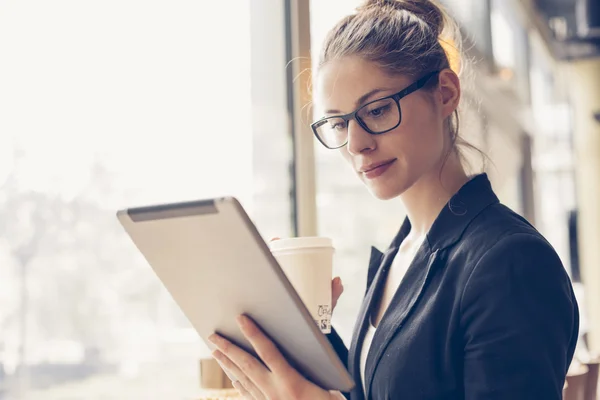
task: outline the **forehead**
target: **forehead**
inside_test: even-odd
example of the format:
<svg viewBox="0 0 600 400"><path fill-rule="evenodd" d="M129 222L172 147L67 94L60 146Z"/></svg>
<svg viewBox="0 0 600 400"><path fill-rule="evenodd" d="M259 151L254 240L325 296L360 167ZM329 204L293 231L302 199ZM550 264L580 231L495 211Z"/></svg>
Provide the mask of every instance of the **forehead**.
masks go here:
<svg viewBox="0 0 600 400"><path fill-rule="evenodd" d="M407 76L398 75L392 76L375 64L358 57L345 57L340 59L329 61L318 70L315 83L315 105L320 112L327 110L338 110L345 113L353 111L359 98L375 89L383 89L383 91L374 95L370 100L389 95L401 90L410 84L410 80Z"/></svg>

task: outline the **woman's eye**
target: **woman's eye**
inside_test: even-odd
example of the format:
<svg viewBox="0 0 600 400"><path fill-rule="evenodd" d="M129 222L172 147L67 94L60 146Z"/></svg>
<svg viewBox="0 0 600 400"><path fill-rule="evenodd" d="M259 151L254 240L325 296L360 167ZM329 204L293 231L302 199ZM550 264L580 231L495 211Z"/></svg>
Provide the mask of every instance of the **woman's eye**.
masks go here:
<svg viewBox="0 0 600 400"><path fill-rule="evenodd" d="M340 130L345 129L346 124L344 122L340 122L338 123L332 124L330 125L330 129L335 130Z"/></svg>
<svg viewBox="0 0 600 400"><path fill-rule="evenodd" d="M383 115L389 109L389 105L385 105L385 106L378 107L369 111L369 115L373 117L379 117Z"/></svg>

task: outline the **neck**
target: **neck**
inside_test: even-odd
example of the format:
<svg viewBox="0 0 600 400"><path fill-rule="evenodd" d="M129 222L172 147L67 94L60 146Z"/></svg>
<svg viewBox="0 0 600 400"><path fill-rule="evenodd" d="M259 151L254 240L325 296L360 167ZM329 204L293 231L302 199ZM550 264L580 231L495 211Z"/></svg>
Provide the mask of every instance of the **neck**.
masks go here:
<svg viewBox="0 0 600 400"><path fill-rule="evenodd" d="M409 220L411 224L411 231L409 236L414 238L425 236L429 231L435 220L443 208L451 198L469 179L460 162L458 154L453 152L448 158L445 164L432 169L430 173L423 175L417 182L401 195L401 199L404 205Z"/></svg>

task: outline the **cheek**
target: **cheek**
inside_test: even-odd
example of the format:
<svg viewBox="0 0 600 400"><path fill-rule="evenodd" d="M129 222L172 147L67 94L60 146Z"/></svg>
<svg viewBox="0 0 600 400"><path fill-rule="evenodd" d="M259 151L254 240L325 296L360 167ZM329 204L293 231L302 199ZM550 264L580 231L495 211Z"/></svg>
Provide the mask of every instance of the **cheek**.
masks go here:
<svg viewBox="0 0 600 400"><path fill-rule="evenodd" d="M350 164L352 164L352 159L347 149L347 146L344 146L338 150L340 155Z"/></svg>
<svg viewBox="0 0 600 400"><path fill-rule="evenodd" d="M420 102L412 109L417 109L417 113L407 116L402 122L403 137L405 144L406 153L417 163L425 163L429 164L434 162L442 156L444 152L444 132L442 120L430 103Z"/></svg>

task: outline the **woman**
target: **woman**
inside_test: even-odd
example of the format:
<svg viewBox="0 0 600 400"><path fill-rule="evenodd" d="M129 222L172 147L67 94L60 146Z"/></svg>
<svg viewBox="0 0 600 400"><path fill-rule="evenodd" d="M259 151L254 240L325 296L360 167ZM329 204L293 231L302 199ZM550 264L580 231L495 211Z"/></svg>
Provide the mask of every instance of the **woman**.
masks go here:
<svg viewBox="0 0 600 400"><path fill-rule="evenodd" d="M368 275L368 286L348 353L335 331L329 339L347 365L357 384L348 396L352 399L560 399L566 372L573 356L578 333L578 310L569 279L553 248L529 223L499 203L485 174L469 177L463 168L457 114L462 89L442 44L451 21L439 6L428 0L371 0L336 25L326 39L316 78L316 102L325 116L313 124L313 131L322 144L331 149L338 149L371 192L380 199L401 198L408 216L385 254L373 252ZM255 324L242 316L239 324L268 368L238 348L215 335L215 356L237 379L234 386L249 399L322 399L343 398L341 393L328 392L307 381L292 368Z"/></svg>

